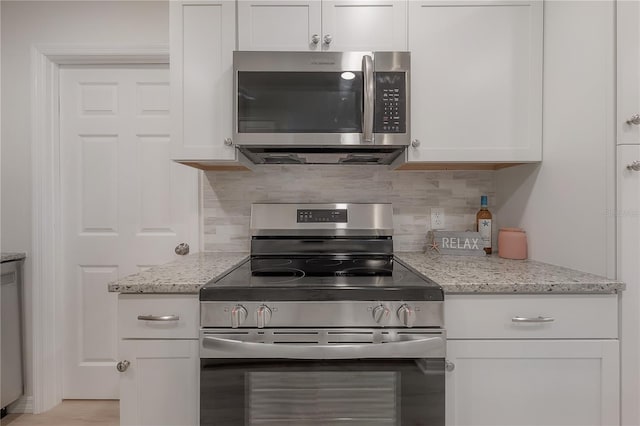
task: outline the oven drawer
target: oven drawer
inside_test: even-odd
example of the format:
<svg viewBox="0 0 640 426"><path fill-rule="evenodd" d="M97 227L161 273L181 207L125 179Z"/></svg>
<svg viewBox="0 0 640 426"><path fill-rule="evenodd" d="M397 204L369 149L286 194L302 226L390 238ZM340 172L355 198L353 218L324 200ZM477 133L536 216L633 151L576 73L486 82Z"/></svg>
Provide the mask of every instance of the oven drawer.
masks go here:
<svg viewBox="0 0 640 426"><path fill-rule="evenodd" d="M198 295L194 294L182 295L173 294L169 295L147 294L143 295L129 294L121 294L119 298L118 309L119 334L120 338L198 338L199 324L199 304Z"/></svg>
<svg viewBox="0 0 640 426"><path fill-rule="evenodd" d="M447 295L445 303L445 326L449 339L506 338L520 339L579 338L618 338L618 298L616 294L586 295L570 295Z"/></svg>

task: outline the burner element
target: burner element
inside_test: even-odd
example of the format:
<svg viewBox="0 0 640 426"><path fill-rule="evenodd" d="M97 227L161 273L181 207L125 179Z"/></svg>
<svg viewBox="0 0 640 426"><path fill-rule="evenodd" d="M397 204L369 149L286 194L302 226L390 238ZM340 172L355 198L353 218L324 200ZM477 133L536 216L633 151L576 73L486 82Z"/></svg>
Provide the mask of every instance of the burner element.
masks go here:
<svg viewBox="0 0 640 426"><path fill-rule="evenodd" d="M341 260L333 259L313 258L312 259L308 259L305 263L314 267L332 267L341 265L344 262Z"/></svg>
<svg viewBox="0 0 640 426"><path fill-rule="evenodd" d="M254 276L258 276L262 278L264 284L273 284L293 282L305 276L305 272L303 270L292 268L260 268L258 269L253 269L250 273Z"/></svg>
<svg viewBox="0 0 640 426"><path fill-rule="evenodd" d="M288 265L292 264L292 260L291 259L281 258L265 258L263 259L256 259L257 263L259 263L261 267L275 267Z"/></svg>

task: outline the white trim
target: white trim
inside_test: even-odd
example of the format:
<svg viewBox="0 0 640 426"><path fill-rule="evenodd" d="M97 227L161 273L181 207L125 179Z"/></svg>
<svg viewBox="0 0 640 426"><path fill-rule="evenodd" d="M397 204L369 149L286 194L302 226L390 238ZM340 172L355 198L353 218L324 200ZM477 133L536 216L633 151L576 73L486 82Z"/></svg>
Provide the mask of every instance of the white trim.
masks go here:
<svg viewBox="0 0 640 426"><path fill-rule="evenodd" d="M23 395L17 400L9 405L7 408L8 413L13 414L15 413L20 414L28 414L33 413L33 396L25 396Z"/></svg>
<svg viewBox="0 0 640 426"><path fill-rule="evenodd" d="M62 401L63 290L60 281L61 273L60 224L59 146L58 133L59 66L64 65L156 64L169 62L169 50L167 45L126 45L120 46L98 45L93 46L79 45L33 45L32 50L32 88L31 92L32 142L31 148L32 160L32 232L32 263L33 267L32 286L33 392L32 407L35 414L51 409Z"/></svg>

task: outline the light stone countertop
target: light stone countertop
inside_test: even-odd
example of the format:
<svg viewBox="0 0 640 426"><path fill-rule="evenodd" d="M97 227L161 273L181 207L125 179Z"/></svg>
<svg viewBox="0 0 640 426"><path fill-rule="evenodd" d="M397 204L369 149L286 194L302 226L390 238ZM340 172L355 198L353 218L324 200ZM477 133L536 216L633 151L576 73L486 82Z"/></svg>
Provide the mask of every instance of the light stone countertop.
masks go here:
<svg viewBox="0 0 640 426"><path fill-rule="evenodd" d="M502 259L496 255L484 256L465 256L441 255L434 252L425 253L419 252L399 252L395 255L410 267L441 285L447 294L499 293L503 294L514 293L597 293L604 294L621 292L625 287L624 283L596 275L582 272L567 268L530 260L516 260Z"/></svg>
<svg viewBox="0 0 640 426"><path fill-rule="evenodd" d="M214 253L207 252L188 255L166 264L154 267L146 271L128 276L108 284L109 292L132 293L184 293L197 294L200 288L210 280L223 274L237 265L248 256L248 253Z"/></svg>
<svg viewBox="0 0 640 426"><path fill-rule="evenodd" d="M0 255L0 263L4 263L13 261L17 261L22 260L26 258L26 254L21 252L2 252Z"/></svg>
<svg viewBox="0 0 640 426"><path fill-rule="evenodd" d="M410 267L441 285L446 294L495 293L509 294L514 293L616 293L626 288L623 283L595 275L531 260L520 261L503 259L494 255L485 257L441 255L435 253L407 252L399 252L395 255ZM196 294L201 286L231 269L247 257L249 253L196 253L166 264L154 267L147 271L125 277L108 285L109 291L124 293L187 293Z"/></svg>

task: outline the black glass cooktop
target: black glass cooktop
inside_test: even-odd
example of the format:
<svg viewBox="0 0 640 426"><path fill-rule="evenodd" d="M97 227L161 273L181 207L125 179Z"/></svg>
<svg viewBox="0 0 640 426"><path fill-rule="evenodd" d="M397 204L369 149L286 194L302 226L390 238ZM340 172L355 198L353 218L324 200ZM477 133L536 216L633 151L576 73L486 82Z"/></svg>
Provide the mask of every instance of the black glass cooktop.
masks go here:
<svg viewBox="0 0 640 426"><path fill-rule="evenodd" d="M225 275L206 284L200 291L200 300L276 301L370 300L443 300L443 292L440 286L432 281L412 271L392 256L341 257L337 256L322 256L318 257L252 257Z"/></svg>

